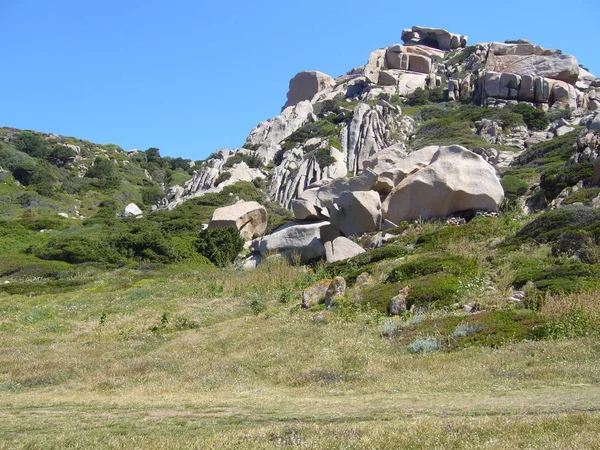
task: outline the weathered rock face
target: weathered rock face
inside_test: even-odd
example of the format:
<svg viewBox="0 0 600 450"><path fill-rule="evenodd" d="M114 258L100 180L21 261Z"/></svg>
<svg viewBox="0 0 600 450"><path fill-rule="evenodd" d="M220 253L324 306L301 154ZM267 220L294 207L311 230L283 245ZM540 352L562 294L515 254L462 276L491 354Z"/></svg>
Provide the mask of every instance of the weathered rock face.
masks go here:
<svg viewBox="0 0 600 450"><path fill-rule="evenodd" d="M381 104L371 106L365 103L358 103L354 109L352 120L342 125L338 139L342 149L330 148L330 156L336 161L325 167L320 165L315 153L305 151L309 141L295 149L289 150L283 155L282 162L272 170L270 189L270 197L286 207L290 207L292 199L299 197L310 186L319 181L343 177L347 174L358 174L362 169L362 163L372 155L400 140L405 139L414 132L415 124L413 119L400 116L397 108L391 105ZM329 146L327 138L317 144L324 149Z"/></svg>
<svg viewBox="0 0 600 450"><path fill-rule="evenodd" d="M482 91L482 103L485 105L490 105L488 98L508 100L525 101L539 103L548 103L552 105L558 102L564 107L570 107L574 109L578 107L578 97L576 89L571 85L565 82L531 75L520 75L512 73L501 73L488 71L480 80L480 84Z"/></svg>
<svg viewBox="0 0 600 450"><path fill-rule="evenodd" d="M282 111L288 107L297 105L300 101L310 100L318 93L324 90L335 86L335 80L328 75L317 71L303 71L298 73L295 77L290 80L289 86L289 90L287 94L287 101L283 107Z"/></svg>
<svg viewBox="0 0 600 450"><path fill-rule="evenodd" d="M126 206L124 211L122 215L124 217L137 217L142 216L143 213L139 207L134 203L131 203Z"/></svg>
<svg viewBox="0 0 600 450"><path fill-rule="evenodd" d="M247 139L248 144L258 147L257 153L262 157L265 162L271 161L280 148L279 143L289 136L294 132L314 118L313 107L310 101L302 101L295 105L284 109L280 115L261 123L251 131Z"/></svg>
<svg viewBox="0 0 600 450"><path fill-rule="evenodd" d="M517 74L522 76L527 75L534 77L543 77L563 81L573 85L577 82L579 75L579 67L577 59L570 55L565 55L554 53L541 55L535 54L536 46L526 46L515 44L515 52L520 51L522 53L506 53L498 54L494 53L495 45L492 43L486 66L489 71ZM522 47L531 47L531 54L523 53L527 50ZM512 44L503 44L504 47L510 47Z"/></svg>
<svg viewBox="0 0 600 450"><path fill-rule="evenodd" d="M451 50L466 47L468 38L465 36L451 33L444 29L413 26L412 28L403 30L402 35L402 40L407 44L419 44L443 50Z"/></svg>
<svg viewBox="0 0 600 450"><path fill-rule="evenodd" d="M256 202L239 202L233 205L216 209L213 214L209 223L208 227L212 228L234 226L238 229L242 238L246 241L262 236L267 228L267 211L263 206Z"/></svg>
<svg viewBox="0 0 600 450"><path fill-rule="evenodd" d="M273 253L277 253L292 258L297 254L302 262L307 262L313 259L320 258L325 256L325 249L324 242L332 240L339 236L339 231L327 221L316 221L312 222L292 222L281 227L273 233L255 241L252 245L264 256Z"/></svg>
<svg viewBox="0 0 600 450"><path fill-rule="evenodd" d="M333 240L325 243L326 259L328 263L331 263L348 259L365 252L365 250L359 245L344 237L340 236Z"/></svg>
<svg viewBox="0 0 600 450"><path fill-rule="evenodd" d="M396 223L405 220L414 220L422 218L443 217L455 212L466 210L486 210L497 211L503 198L503 190L493 168L479 156L458 145L448 147L439 147L428 166L405 178L390 194L384 202L383 207L384 218Z"/></svg>

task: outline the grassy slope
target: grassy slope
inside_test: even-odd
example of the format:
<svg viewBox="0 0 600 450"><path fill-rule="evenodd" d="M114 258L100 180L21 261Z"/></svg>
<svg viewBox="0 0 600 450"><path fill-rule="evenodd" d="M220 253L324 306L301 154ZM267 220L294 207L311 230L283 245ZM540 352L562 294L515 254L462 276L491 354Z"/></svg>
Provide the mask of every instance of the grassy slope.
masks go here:
<svg viewBox="0 0 600 450"><path fill-rule="evenodd" d="M83 288L57 295L0 295L0 448L195 448L285 448L300 445L310 448L384 448L410 446L417 448L459 448L467 442L474 448L556 447L589 448L599 444L597 431L600 371L596 358L600 347L596 336L571 340L508 342L498 349L475 346L452 352L412 354L406 350L408 336L382 337L383 318L361 309L350 315L335 312L327 324L313 321L312 314L294 307L302 287L317 277L302 269L273 262L243 276L233 270L215 270L179 265L148 273L127 269L112 273L88 273ZM288 305L280 302L288 294L293 300Z"/></svg>

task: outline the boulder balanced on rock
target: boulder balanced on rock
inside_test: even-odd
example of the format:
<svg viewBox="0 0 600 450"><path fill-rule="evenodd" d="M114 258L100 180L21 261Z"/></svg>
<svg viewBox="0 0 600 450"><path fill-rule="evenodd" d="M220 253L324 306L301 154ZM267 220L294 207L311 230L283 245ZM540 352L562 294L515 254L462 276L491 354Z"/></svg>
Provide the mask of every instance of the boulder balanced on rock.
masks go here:
<svg viewBox="0 0 600 450"><path fill-rule="evenodd" d="M295 77L290 80L289 86L289 90L287 94L287 101L283 107L282 110L290 106L293 106L304 100L310 100L319 92L332 87L335 86L335 80L330 76L324 73L317 71L303 71L298 73Z"/></svg>
<svg viewBox="0 0 600 450"><path fill-rule="evenodd" d="M247 241L263 235L267 226L267 210L257 202L244 202L242 201L230 206L219 208L215 210L208 226L209 228L235 226L239 231L243 239Z"/></svg>

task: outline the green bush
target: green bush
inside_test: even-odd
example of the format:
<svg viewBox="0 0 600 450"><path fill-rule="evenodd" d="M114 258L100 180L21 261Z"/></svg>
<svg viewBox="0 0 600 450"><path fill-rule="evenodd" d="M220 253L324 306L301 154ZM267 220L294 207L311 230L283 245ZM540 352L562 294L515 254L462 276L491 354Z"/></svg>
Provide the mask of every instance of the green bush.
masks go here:
<svg viewBox="0 0 600 450"><path fill-rule="evenodd" d="M600 237L598 228L600 225L600 211L590 207L572 205L557 209L544 212L534 220L521 229L514 237L508 240L505 245L519 245L524 243L531 242L542 244L555 242L562 233L574 231L587 231L596 239Z"/></svg>
<svg viewBox="0 0 600 450"><path fill-rule="evenodd" d="M512 199L522 196L526 194L529 188L529 184L516 176L512 175L506 175L501 179L501 183L507 198Z"/></svg>
<svg viewBox="0 0 600 450"><path fill-rule="evenodd" d="M282 149L286 151L291 149L311 138L318 137L331 137L339 134L339 129L337 125L331 121L331 117L327 117L316 122L312 122L305 125L293 133L283 141L280 144Z"/></svg>
<svg viewBox="0 0 600 450"><path fill-rule="evenodd" d="M66 146L57 144L52 147L52 149L47 158L53 164L60 166L62 166L69 162L75 156L75 152L70 148Z"/></svg>
<svg viewBox="0 0 600 450"><path fill-rule="evenodd" d="M534 328L531 333L531 337L535 339L550 339L575 338L589 335L598 330L593 320L584 311L574 310L565 316L550 320L543 324Z"/></svg>
<svg viewBox="0 0 600 450"><path fill-rule="evenodd" d="M429 95L428 91L422 88L417 88L414 92L410 93L407 97L407 103L411 106L420 106L425 105L429 103Z"/></svg>
<svg viewBox="0 0 600 450"><path fill-rule="evenodd" d="M223 166L225 168L233 167L234 165L239 163L244 162L251 168L259 168L263 166L263 161L259 154L254 153L250 154L242 153L237 153L227 159Z"/></svg>
<svg viewBox="0 0 600 450"><path fill-rule="evenodd" d="M212 228L208 228L201 231L195 243L197 252L204 256L214 264L219 267L224 267L231 263L235 258L243 249L244 242L239 233L236 227L232 227Z"/></svg>
<svg viewBox="0 0 600 450"><path fill-rule="evenodd" d="M330 155L330 151L329 148L320 148L315 151L314 155L316 161L321 168L326 167L336 162L336 159Z"/></svg>
<svg viewBox="0 0 600 450"><path fill-rule="evenodd" d="M412 260L402 264L393 269L388 278L388 282L403 282L418 277L441 273L451 274L456 276L467 275L475 275L478 269L478 265L474 260L454 255L449 255L429 256L420 255Z"/></svg>
<svg viewBox="0 0 600 450"><path fill-rule="evenodd" d="M16 149L33 157L40 158L46 158L49 152L49 143L39 135L30 131L21 131L15 139L14 144Z"/></svg>
<svg viewBox="0 0 600 450"><path fill-rule="evenodd" d="M522 116L525 123L529 129L536 130L544 130L549 126L549 122L544 112L527 103L517 103L519 104L509 107L512 111Z"/></svg>
<svg viewBox="0 0 600 450"><path fill-rule="evenodd" d="M232 176L231 172L225 171L219 174L215 181L215 186L219 186L222 183L230 179Z"/></svg>
<svg viewBox="0 0 600 450"><path fill-rule="evenodd" d="M545 197L549 201L555 198L561 191L567 187L571 187L582 181L586 184L590 184L594 176L594 168L592 163L586 162L561 167L551 168L547 170L541 175L540 186Z"/></svg>

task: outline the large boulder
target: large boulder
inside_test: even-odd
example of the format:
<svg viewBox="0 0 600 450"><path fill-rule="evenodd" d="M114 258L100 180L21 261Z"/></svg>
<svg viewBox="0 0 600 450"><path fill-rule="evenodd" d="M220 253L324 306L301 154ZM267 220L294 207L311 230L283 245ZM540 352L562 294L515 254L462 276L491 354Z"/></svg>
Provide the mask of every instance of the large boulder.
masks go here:
<svg viewBox="0 0 600 450"><path fill-rule="evenodd" d="M324 90L335 86L335 80L330 76L318 71L301 71L289 81L289 90L287 94L287 101L283 107L282 111L289 106L293 106L304 100L310 100L318 93Z"/></svg>
<svg viewBox="0 0 600 450"><path fill-rule="evenodd" d="M328 263L331 263L351 258L366 251L359 245L347 238L340 236L331 241L325 243L326 259Z"/></svg>
<svg viewBox="0 0 600 450"><path fill-rule="evenodd" d="M124 217L141 217L143 213L141 209L134 203L131 203L126 206L124 211L122 215Z"/></svg>
<svg viewBox="0 0 600 450"><path fill-rule="evenodd" d="M286 257L293 258L297 255L303 262L307 262L313 259L324 257L326 253L324 244L323 243L334 239L339 236L339 231L330 223L326 221L315 221L299 222L295 221L285 225L279 228L273 233L253 242L253 246L264 256L274 253L281 254Z"/></svg>
<svg viewBox="0 0 600 450"><path fill-rule="evenodd" d="M427 46L442 50L452 50L466 47L467 41L467 37L462 35L451 33L444 29L413 26L412 28L403 30L402 35L402 40L409 45L414 45L418 44Z"/></svg>
<svg viewBox="0 0 600 450"><path fill-rule="evenodd" d="M467 210L484 210L497 211L503 198L503 189L496 175L495 170L478 155L460 146L450 146L448 147L439 147L428 166L405 178L390 194L383 203L384 218L396 223L406 220L412 220L443 217L456 212Z"/></svg>
<svg viewBox="0 0 600 450"><path fill-rule="evenodd" d="M267 226L267 212L265 208L258 203L253 201L249 202L242 201L233 205L216 209L213 214L208 226L210 228L234 226L238 229L242 238L247 241L263 235Z"/></svg>
<svg viewBox="0 0 600 450"><path fill-rule="evenodd" d="M331 223L337 227L344 235L350 237L355 236L359 236L365 233L380 230L382 219L380 195L377 191L370 190L368 191L347 191L342 193L335 199L333 207L329 211Z"/></svg>

